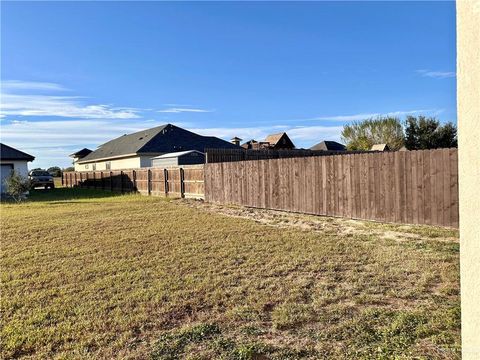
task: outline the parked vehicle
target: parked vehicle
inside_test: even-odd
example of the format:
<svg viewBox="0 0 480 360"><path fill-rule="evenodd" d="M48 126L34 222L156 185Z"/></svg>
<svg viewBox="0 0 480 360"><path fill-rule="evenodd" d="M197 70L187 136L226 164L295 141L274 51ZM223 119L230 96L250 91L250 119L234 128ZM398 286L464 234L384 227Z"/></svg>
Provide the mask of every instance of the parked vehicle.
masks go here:
<svg viewBox="0 0 480 360"><path fill-rule="evenodd" d="M43 187L46 189L50 188L51 189L55 188L54 183L54 179L52 175L51 174L44 170L31 170L29 173L29 178L32 184L32 188L39 187Z"/></svg>

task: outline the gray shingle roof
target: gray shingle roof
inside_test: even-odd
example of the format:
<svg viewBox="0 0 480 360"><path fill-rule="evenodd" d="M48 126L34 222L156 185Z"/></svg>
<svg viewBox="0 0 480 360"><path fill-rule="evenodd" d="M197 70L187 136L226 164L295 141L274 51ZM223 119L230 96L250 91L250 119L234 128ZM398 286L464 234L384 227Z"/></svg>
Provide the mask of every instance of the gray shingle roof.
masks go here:
<svg viewBox="0 0 480 360"><path fill-rule="evenodd" d="M204 152L206 148L239 148L238 146L218 138L210 136L202 136L176 126L169 124L164 125L141 131L131 134L121 136L102 145L97 149L80 160L79 163L88 162L103 159L116 158L133 155L159 155L165 153L189 150L196 150Z"/></svg>
<svg viewBox="0 0 480 360"><path fill-rule="evenodd" d="M84 157L93 151L87 148L84 148L76 152L69 155L71 157L76 157L80 158Z"/></svg>
<svg viewBox="0 0 480 360"><path fill-rule="evenodd" d="M32 161L36 158L33 156L28 154L9 146L2 143L0 143L0 159L3 160L21 160Z"/></svg>
<svg viewBox="0 0 480 360"><path fill-rule="evenodd" d="M344 145L334 141L323 141L311 147L310 150L315 150L334 151L344 151L347 149Z"/></svg>

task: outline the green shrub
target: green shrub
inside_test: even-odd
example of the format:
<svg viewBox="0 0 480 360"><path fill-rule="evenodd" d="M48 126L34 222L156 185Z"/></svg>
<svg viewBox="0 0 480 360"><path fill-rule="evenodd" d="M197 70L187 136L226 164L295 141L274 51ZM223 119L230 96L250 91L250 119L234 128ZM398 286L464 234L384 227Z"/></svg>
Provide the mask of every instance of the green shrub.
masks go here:
<svg viewBox="0 0 480 360"><path fill-rule="evenodd" d="M4 182L7 189L7 193L17 202L19 202L25 198L25 194L31 189L31 181L27 178L20 175L15 171L13 169L10 175Z"/></svg>

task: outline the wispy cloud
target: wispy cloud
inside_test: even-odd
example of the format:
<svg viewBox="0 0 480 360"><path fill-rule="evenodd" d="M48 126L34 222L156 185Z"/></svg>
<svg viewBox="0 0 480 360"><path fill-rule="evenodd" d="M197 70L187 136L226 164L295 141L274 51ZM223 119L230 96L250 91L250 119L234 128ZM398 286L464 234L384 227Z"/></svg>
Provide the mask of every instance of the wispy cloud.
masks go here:
<svg viewBox="0 0 480 360"><path fill-rule="evenodd" d="M366 113L362 113L346 115L321 116L307 119L297 120L300 121L310 121L319 120L338 121L342 122L351 121L359 121L371 118L382 116L403 117L403 116L419 114L426 114L434 116L440 114L444 109L417 109L419 110L398 111L386 112Z"/></svg>
<svg viewBox="0 0 480 360"><path fill-rule="evenodd" d="M283 131L288 132L290 139L300 142L296 145L303 146L306 142L309 147L309 142L318 142L324 140L340 140L340 134L343 128L342 126L291 126L283 125L281 126L241 127L231 128L224 127L206 128L189 128L189 130L207 136L215 136L227 139L237 136L243 139L243 141L247 141L251 139L261 140L265 139L265 137L273 132L279 132Z"/></svg>
<svg viewBox="0 0 480 360"><path fill-rule="evenodd" d="M45 95L30 95L8 94L2 94L1 108L0 112L2 115L33 116L54 116L72 118L83 118L87 119L92 118L124 119L135 118L139 118L139 109L114 107L110 105L96 104L98 105L88 105L82 104L78 97L55 96Z"/></svg>
<svg viewBox="0 0 480 360"><path fill-rule="evenodd" d="M27 90L31 92L42 90L56 91L65 89L61 85L50 83L43 83L12 80L2 82L2 88L0 110L0 115L4 116L53 116L71 118L79 118L90 119L95 118L118 119L126 119L139 118L140 109L124 107L115 107L111 105L101 104L85 104L84 97L72 96L48 95L35 93L33 94L18 93L19 90Z"/></svg>
<svg viewBox="0 0 480 360"><path fill-rule="evenodd" d="M64 91L68 89L63 86L59 84L47 82L22 81L22 80L5 80L1 82L1 87L2 91L29 90L57 91Z"/></svg>
<svg viewBox="0 0 480 360"><path fill-rule="evenodd" d="M214 111L215 110L202 109L198 108L178 107L172 107L160 110L156 112L163 113L209 113Z"/></svg>
<svg viewBox="0 0 480 360"><path fill-rule="evenodd" d="M433 71L426 69L415 70L420 75L424 77L428 77L432 78L441 79L456 77L456 72L446 71Z"/></svg>
<svg viewBox="0 0 480 360"><path fill-rule="evenodd" d="M329 140L340 141L340 135L343 128L342 126L305 126L303 127L297 127L289 129L288 132L289 137L293 140L317 143L324 140ZM313 143L307 144L307 147L313 145Z"/></svg>

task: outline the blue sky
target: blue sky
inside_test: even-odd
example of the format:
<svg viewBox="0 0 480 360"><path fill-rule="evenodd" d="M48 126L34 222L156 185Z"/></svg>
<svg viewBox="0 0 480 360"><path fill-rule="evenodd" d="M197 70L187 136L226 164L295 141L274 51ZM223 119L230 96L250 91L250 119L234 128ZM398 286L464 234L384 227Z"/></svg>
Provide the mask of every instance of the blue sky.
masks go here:
<svg viewBox="0 0 480 360"><path fill-rule="evenodd" d="M1 2L1 141L37 156L33 166L70 165L68 154L84 147L94 148L105 141L122 134L167 123L177 124L202 134L214 135L227 139L236 136L261 140L269 133L287 131L298 147L308 147L322 140L339 140L343 124L382 114L393 114L403 119L407 114L435 116L442 121L456 121L455 34L455 2L263 2L171 3L149 2Z"/></svg>

